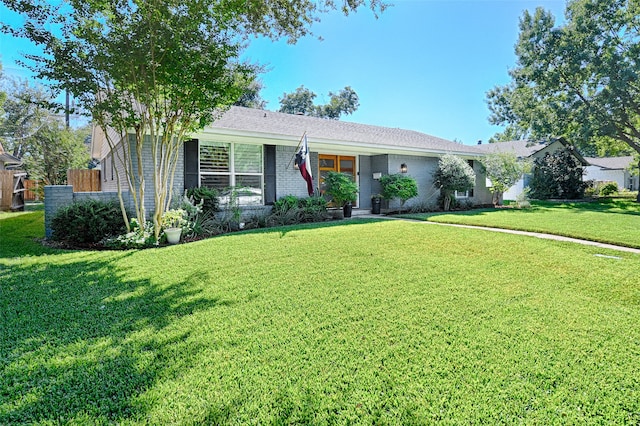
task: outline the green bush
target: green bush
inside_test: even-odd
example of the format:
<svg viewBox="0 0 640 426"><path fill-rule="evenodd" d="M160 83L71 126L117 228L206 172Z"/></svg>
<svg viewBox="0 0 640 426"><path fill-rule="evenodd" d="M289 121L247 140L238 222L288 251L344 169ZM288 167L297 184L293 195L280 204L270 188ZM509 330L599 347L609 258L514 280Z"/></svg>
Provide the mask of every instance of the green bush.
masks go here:
<svg viewBox="0 0 640 426"><path fill-rule="evenodd" d="M599 188L599 195L604 196L608 196L613 195L618 193L618 186L616 182L609 182L602 184Z"/></svg>
<svg viewBox="0 0 640 426"><path fill-rule="evenodd" d="M275 201L272 209L272 213L280 213L290 211L288 210L299 208L300 198L293 195L287 195L282 197Z"/></svg>
<svg viewBox="0 0 640 426"><path fill-rule="evenodd" d="M583 198L585 191L586 185L582 180L583 172L582 165L569 149L556 150L553 154L547 153L542 157L534 159L533 175L529 185L531 189L530 196L535 199L550 199L555 198L576 199Z"/></svg>
<svg viewBox="0 0 640 426"><path fill-rule="evenodd" d="M388 175L382 176L379 181L382 188L381 194L384 199L389 200L396 198L400 199L401 204L401 208L403 208L406 201L411 198L416 197L418 194L417 184L414 178L401 174L392 174Z"/></svg>
<svg viewBox="0 0 640 426"><path fill-rule="evenodd" d="M72 244L88 244L97 243L106 238L122 234L126 229L119 204L115 201L87 200L71 204L58 210L51 223L52 239Z"/></svg>
<svg viewBox="0 0 640 426"><path fill-rule="evenodd" d="M266 222L270 225L277 226L311 222L317 222L326 220L328 216L327 213L326 200L321 196L316 196L301 198L291 195L287 195L275 201L272 212L268 217Z"/></svg>
<svg viewBox="0 0 640 426"><path fill-rule="evenodd" d="M198 204L203 200L202 208L203 212L215 212L219 211L219 206L218 191L214 189L206 187L201 187L197 188L189 188L186 192L187 197L194 199L194 204Z"/></svg>
<svg viewBox="0 0 640 426"><path fill-rule="evenodd" d="M335 204L336 207L341 207L350 202L355 202L357 199L358 188L357 184L349 174L330 171L325 177L324 182L325 194L331 197L331 201Z"/></svg>

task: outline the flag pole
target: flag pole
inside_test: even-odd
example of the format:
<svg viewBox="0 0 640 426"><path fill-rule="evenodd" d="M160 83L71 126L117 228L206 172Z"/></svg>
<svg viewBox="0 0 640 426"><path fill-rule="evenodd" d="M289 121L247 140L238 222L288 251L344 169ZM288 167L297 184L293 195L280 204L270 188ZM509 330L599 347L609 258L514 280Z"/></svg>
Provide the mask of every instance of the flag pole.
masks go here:
<svg viewBox="0 0 640 426"><path fill-rule="evenodd" d="M288 170L291 164L291 163L295 157L304 137L305 137L307 132L305 131L300 139L298 144L294 151L294 153L291 158L286 168L286 170Z"/></svg>

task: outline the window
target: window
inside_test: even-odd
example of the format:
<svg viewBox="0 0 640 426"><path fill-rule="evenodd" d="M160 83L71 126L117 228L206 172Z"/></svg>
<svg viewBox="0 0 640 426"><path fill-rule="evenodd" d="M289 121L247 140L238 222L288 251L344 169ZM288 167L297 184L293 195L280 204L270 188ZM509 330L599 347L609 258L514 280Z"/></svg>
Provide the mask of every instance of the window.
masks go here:
<svg viewBox="0 0 640 426"><path fill-rule="evenodd" d="M263 205L263 157L261 145L255 145L213 142L209 141L200 141L199 157L200 155L200 185L217 189L220 193L220 204L227 204L236 196L240 205Z"/></svg>

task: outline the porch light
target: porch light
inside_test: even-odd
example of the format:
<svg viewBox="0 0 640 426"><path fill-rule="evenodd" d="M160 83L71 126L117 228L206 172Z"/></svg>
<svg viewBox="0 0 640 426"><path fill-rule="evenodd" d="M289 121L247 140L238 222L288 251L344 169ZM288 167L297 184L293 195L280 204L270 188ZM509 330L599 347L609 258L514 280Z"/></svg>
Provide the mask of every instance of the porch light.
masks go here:
<svg viewBox="0 0 640 426"><path fill-rule="evenodd" d="M407 173L408 169L408 168L406 163L402 163L400 167L400 172L403 173Z"/></svg>

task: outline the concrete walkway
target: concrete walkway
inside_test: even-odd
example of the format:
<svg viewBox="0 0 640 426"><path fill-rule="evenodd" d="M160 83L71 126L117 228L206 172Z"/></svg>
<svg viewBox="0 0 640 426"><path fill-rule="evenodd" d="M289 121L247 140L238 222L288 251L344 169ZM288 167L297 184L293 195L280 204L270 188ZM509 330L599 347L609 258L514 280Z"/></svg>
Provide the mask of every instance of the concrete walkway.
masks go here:
<svg viewBox="0 0 640 426"><path fill-rule="evenodd" d="M558 241L568 242L608 249L637 254L640 254L640 249L621 246L568 237L550 234L535 232L523 231L472 225L452 224L434 222L381 215L365 214L357 214L354 218L402 220L425 224L483 230L488 231L520 235Z"/></svg>

